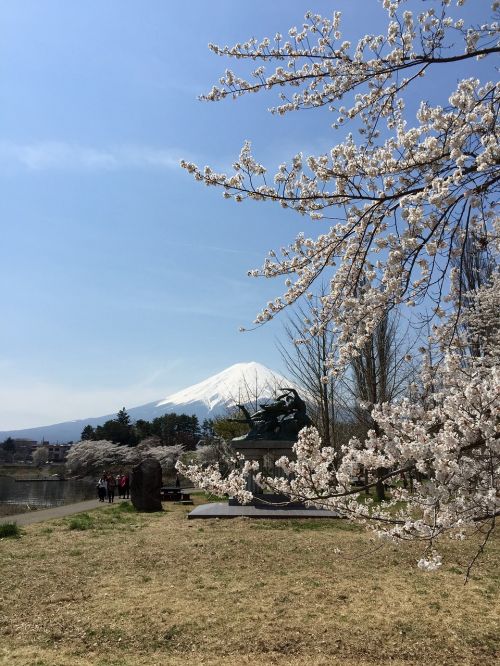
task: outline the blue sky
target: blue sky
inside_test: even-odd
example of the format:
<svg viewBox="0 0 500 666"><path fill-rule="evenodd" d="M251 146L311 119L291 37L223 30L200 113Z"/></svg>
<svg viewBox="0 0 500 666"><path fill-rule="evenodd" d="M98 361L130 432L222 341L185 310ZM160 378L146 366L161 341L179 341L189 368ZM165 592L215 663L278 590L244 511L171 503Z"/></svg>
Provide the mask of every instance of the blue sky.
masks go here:
<svg viewBox="0 0 500 666"><path fill-rule="evenodd" d="M2 243L0 249L0 429L34 426L117 411L123 404L130 407L165 396L239 361L256 360L280 371L282 364L274 342L282 327L275 322L251 333L239 334L266 301L280 293L282 284L248 279L246 270L259 266L268 249L284 244L308 224L303 218L268 204L224 202L220 192L195 183L177 164L182 157L221 168L230 165L245 139L251 138L258 159L275 165L299 150L321 152L334 142L327 118L312 125L307 113L278 119L265 111L277 98L258 95L217 104L197 102L197 95L210 89L227 66L238 67L208 52L208 41L224 44L281 32L300 22L306 9L330 14L334 8L344 10L344 34L351 39L383 27L385 14L376 0L324 2L197 0L180 4L164 0L88 0L79 3L62 0L12 0L0 6L0 163Z"/></svg>

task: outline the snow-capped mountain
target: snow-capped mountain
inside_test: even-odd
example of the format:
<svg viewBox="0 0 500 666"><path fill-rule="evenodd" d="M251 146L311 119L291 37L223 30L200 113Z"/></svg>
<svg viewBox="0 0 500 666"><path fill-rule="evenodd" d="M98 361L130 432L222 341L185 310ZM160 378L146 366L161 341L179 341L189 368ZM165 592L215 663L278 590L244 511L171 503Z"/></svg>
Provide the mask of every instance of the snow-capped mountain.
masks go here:
<svg viewBox="0 0 500 666"><path fill-rule="evenodd" d="M256 402L272 398L281 387L294 386L290 381L257 362L237 363L199 383L167 396L164 399L128 409L126 409L132 421L142 419L150 421L155 418L172 412L196 415L200 421L221 414L238 403L255 406ZM47 426L11 431L0 431L0 442L9 437L55 442L78 441L83 428L88 424L94 427L116 417L116 413L103 416L75 420ZM117 405L116 412L120 409L121 405Z"/></svg>
<svg viewBox="0 0 500 666"><path fill-rule="evenodd" d="M174 406L181 405L185 408L192 404L203 404L211 412L233 406L238 403L247 403L266 398L271 398L279 387L287 385L288 380L258 363L251 362L249 363L238 363L215 375L199 383L168 396L162 401L158 403L158 407L168 405L172 406L172 411L175 411Z"/></svg>

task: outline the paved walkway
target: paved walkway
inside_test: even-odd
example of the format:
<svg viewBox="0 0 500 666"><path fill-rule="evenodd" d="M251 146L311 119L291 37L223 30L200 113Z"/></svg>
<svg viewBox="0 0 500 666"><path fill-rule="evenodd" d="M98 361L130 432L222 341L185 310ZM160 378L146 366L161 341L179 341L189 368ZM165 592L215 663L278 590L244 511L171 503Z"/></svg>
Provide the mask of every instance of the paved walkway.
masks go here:
<svg viewBox="0 0 500 666"><path fill-rule="evenodd" d="M10 523L14 522L20 526L24 526L49 520L63 518L75 514L102 507L111 506L108 502L100 503L98 499L91 500L39 510L29 511L25 513L9 515L0 517L0 523ZM115 499L115 503L121 501Z"/></svg>

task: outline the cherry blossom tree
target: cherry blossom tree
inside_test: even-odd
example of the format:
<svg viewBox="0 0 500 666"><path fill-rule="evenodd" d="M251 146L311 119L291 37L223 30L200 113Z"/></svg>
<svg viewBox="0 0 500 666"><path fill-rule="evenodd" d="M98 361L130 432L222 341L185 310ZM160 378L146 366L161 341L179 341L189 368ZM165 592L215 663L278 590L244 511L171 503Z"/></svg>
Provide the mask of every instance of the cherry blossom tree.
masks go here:
<svg viewBox="0 0 500 666"><path fill-rule="evenodd" d="M490 281L469 293L464 288L463 272L471 252L486 250L497 267L500 219L496 212L500 180L499 114L500 84L483 76L491 59L500 52L499 2L473 3L477 22L468 26L459 13L466 0L421 2L421 11L414 13L406 0L383 0L381 9L387 12L387 30L382 34L366 34L355 45L342 36L340 11L327 18L307 12L303 26L290 28L288 34L226 46L209 45L214 54L258 64L249 76L241 76L228 69L204 99L212 102L277 89L281 101L270 111L282 115L307 109L332 112L332 127L341 140L318 155L297 154L271 174L254 156L247 140L229 175L185 161L181 165L199 181L221 188L226 199L269 201L309 217L318 235L300 233L289 245L270 252L262 267L248 274L286 280L284 292L264 307L254 321L259 326L299 299L312 298L319 276L329 285L309 321L305 338L333 331L333 343L325 363L327 373L338 374L358 356L382 320L395 307L404 308L415 327L425 320L438 355L424 354L421 399L375 405L372 415L375 425L364 442L353 439L343 451L340 466L332 448L323 446L315 429L303 429L295 448L295 459L279 462L290 478L260 478L263 486L376 526L378 531L396 540L423 539L430 552L418 563L424 570L438 567L441 559L432 553L436 539L449 532L461 538L476 529L484 532L484 545L492 532L499 512L499 278L495 267ZM412 468L423 476L412 494L396 487L390 500L375 506L360 501L353 481L361 469L384 470L387 481ZM215 468L203 471L193 467L183 472L214 492L231 492L245 501L249 500L243 476L256 470L248 460L243 471L223 480ZM439 105L423 100L425 78L444 68L453 68ZM481 338L481 355L470 355L463 340L473 333ZM457 81L457 66L475 64L476 75ZM414 117L406 110L417 95L422 100Z"/></svg>
<svg viewBox="0 0 500 666"><path fill-rule="evenodd" d="M132 466L149 457L156 458L160 463L165 473L172 473L178 459L184 450L183 446L179 445L167 446L162 446L160 438L150 438L141 442L135 447L128 447L105 440L96 441L86 440L79 442L71 447L67 457L66 464L69 473L86 474L97 474L109 469Z"/></svg>
<svg viewBox="0 0 500 666"><path fill-rule="evenodd" d="M106 440L93 441L91 440L82 440L72 446L67 456L66 465L67 470L71 473L82 474L95 474L119 465L125 465L128 461L127 455L129 451L128 447L124 447Z"/></svg>
<svg viewBox="0 0 500 666"><path fill-rule="evenodd" d="M263 488L309 505L337 511L339 515L372 526L379 534L395 541L420 540L425 541L427 554L417 562L422 569L433 570L441 566L441 557L434 550L435 542L446 534L461 540L477 531L485 536L467 571L467 575L495 528L500 509L500 273L496 272L490 285L469 296L471 304L464 318L464 333L456 338L453 352L448 349L436 368L424 363L422 378L423 392L421 401L407 399L376 405L371 413L375 426L363 443L354 437L343 449L340 464L335 448L324 446L316 428L305 428L300 432L293 459L282 458L276 463L289 477L263 477L256 461L246 461L224 478L217 466L177 465L178 469L197 484L215 494L231 494L244 503L251 501L252 495L247 489L247 477L252 473ZM355 480L367 469L369 474L365 487L376 488L377 484L399 478L404 473L418 471L420 480L414 482L412 490L393 486L390 499L376 504L370 499L361 501L361 490ZM464 356L471 347L471 337L485 353L481 356ZM447 321L438 332L446 342L453 322Z"/></svg>
<svg viewBox="0 0 500 666"><path fill-rule="evenodd" d="M38 446L32 455L33 464L39 467L43 466L48 462L49 458L49 449L45 446Z"/></svg>

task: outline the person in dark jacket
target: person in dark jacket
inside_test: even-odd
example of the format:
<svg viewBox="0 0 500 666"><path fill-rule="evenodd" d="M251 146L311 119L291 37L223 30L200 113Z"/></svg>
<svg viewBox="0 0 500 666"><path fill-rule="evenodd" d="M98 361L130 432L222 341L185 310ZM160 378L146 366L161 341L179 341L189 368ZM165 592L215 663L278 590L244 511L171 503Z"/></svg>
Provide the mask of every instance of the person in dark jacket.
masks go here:
<svg viewBox="0 0 500 666"><path fill-rule="evenodd" d="M104 502L106 497L107 488L107 484L106 479L104 474L98 481L97 485L98 497L100 502Z"/></svg>

